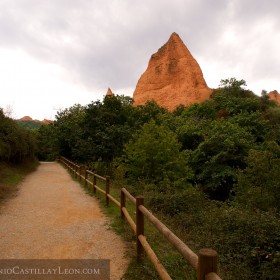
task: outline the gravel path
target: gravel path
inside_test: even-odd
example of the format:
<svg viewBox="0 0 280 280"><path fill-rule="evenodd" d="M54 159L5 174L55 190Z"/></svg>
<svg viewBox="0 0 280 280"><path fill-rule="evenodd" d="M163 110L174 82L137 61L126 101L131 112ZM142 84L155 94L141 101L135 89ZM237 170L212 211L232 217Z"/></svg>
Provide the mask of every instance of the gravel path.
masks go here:
<svg viewBox="0 0 280 280"><path fill-rule="evenodd" d="M6 202L0 209L0 250L2 259L110 259L111 279L120 279L127 268L128 260L125 256L126 254L126 246L119 236L109 229L108 220L101 211L95 198L88 196L78 184L72 180L66 170L61 167L58 163L41 163L37 170L28 176L20 186L20 189L16 197Z"/></svg>

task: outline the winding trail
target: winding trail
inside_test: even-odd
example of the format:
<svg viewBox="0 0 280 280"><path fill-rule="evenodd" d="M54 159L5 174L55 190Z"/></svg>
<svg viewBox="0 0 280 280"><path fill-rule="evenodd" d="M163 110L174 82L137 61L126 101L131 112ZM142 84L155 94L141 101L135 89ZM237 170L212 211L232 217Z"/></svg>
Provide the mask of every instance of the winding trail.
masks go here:
<svg viewBox="0 0 280 280"><path fill-rule="evenodd" d="M18 194L15 198L8 200L0 209L0 252L2 259L110 259L110 269L111 279L121 279L128 265L128 259L125 257L126 253L126 246L119 236L112 231L109 226L109 219L101 212L96 199L85 194L85 193L78 183L73 180L64 168L57 163L49 162L51 163L41 163L37 170L33 173L27 176L21 185Z"/></svg>

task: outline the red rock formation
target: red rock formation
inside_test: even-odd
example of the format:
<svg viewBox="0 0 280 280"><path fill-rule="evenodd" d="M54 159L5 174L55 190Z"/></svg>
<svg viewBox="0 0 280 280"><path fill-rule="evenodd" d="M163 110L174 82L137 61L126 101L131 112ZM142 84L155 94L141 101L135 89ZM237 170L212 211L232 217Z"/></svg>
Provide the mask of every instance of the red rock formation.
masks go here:
<svg viewBox="0 0 280 280"><path fill-rule="evenodd" d="M168 109L169 110L174 110L178 105L182 104L186 106L204 101L210 97L212 90L208 88L199 65L193 57L177 33L173 33L166 44L159 49L156 53L152 55L146 71L142 75L139 80L133 95L134 101L134 105L143 105L149 100L155 100L159 105Z"/></svg>
<svg viewBox="0 0 280 280"><path fill-rule="evenodd" d="M20 119L18 120L25 121L32 121L33 119L29 116L25 116Z"/></svg>
<svg viewBox="0 0 280 280"><path fill-rule="evenodd" d="M110 96L113 96L113 93L109 87L106 94L106 96L112 97Z"/></svg>
<svg viewBox="0 0 280 280"><path fill-rule="evenodd" d="M268 96L270 99L276 101L280 106L280 95L277 90L275 90L270 92L269 91Z"/></svg>
<svg viewBox="0 0 280 280"><path fill-rule="evenodd" d="M45 124L50 124L54 122L54 121L46 119L42 120L44 121L40 121Z"/></svg>
<svg viewBox="0 0 280 280"><path fill-rule="evenodd" d="M28 121L41 123L48 124L52 123L55 121L45 119L42 121L35 119L35 120L33 119L29 116L25 116L21 118L20 117L19 121Z"/></svg>

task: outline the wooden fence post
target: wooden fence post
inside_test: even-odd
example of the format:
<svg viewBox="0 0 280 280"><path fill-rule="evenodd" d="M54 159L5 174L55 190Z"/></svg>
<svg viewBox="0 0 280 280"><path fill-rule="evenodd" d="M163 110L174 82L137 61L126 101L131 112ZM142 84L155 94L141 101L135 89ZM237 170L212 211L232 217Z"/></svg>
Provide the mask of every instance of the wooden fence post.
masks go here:
<svg viewBox="0 0 280 280"><path fill-rule="evenodd" d="M109 202L110 200L108 196L108 195L110 192L110 177L108 176L106 176L106 206L109 206Z"/></svg>
<svg viewBox="0 0 280 280"><path fill-rule="evenodd" d="M82 168L84 167L80 165L79 168L79 182L81 182Z"/></svg>
<svg viewBox="0 0 280 280"><path fill-rule="evenodd" d="M96 183L96 177L94 172L93 179L93 190L95 195L96 193L96 187L95 189Z"/></svg>
<svg viewBox="0 0 280 280"><path fill-rule="evenodd" d="M217 253L215 250L211 249L204 248L199 251L198 266L198 280L205 280L205 276L209 273L212 272L217 273Z"/></svg>
<svg viewBox="0 0 280 280"><path fill-rule="evenodd" d="M144 197L142 196L137 196L136 199L136 246L137 260L138 262L141 261L143 254L144 250L139 238L140 235L144 235L144 217L143 213L139 210L139 206L142 205L144 205Z"/></svg>
<svg viewBox="0 0 280 280"><path fill-rule="evenodd" d="M125 216L122 210L123 207L126 207L126 197L123 191L122 190L121 188L121 204L120 208L121 212L120 215L121 213L121 217L124 221L125 220Z"/></svg>
<svg viewBox="0 0 280 280"><path fill-rule="evenodd" d="M85 169L85 178L84 182L85 188L87 185L88 174L86 168Z"/></svg>

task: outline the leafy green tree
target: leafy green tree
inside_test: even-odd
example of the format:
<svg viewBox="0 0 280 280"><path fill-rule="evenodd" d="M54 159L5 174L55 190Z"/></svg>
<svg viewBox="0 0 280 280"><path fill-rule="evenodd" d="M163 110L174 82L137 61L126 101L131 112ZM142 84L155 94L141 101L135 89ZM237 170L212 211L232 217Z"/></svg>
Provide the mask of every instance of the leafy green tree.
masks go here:
<svg viewBox="0 0 280 280"><path fill-rule="evenodd" d="M271 106L264 112L264 116L265 118L268 122L269 129L267 133L267 137L265 137L269 140L277 142L279 145L280 143L280 107L278 106Z"/></svg>
<svg viewBox="0 0 280 280"><path fill-rule="evenodd" d="M140 105L136 107L135 108L136 114L138 119L138 123L139 127L144 124L149 122L151 120L155 120L158 125L159 123L159 118L163 115L168 113L167 109L164 108L159 106L154 100L150 100L152 101L147 101L145 105Z"/></svg>
<svg viewBox="0 0 280 280"><path fill-rule="evenodd" d="M226 121L214 121L208 128L208 130L204 136L204 141L200 143L196 149L191 153L191 167L194 168L196 181L201 187L211 198L219 200L225 200L229 198L232 189L237 180L236 170L246 168L245 158L247 155L249 150L254 144L252 135L240 126Z"/></svg>
<svg viewBox="0 0 280 280"><path fill-rule="evenodd" d="M122 96L112 96L104 98L103 102L99 101L89 104L86 108L84 121L82 125L83 129L83 133L82 138L85 142L88 148L85 154L85 161L97 162L99 161L104 162L108 170L111 169L113 160L117 157L121 156L122 154L124 144L128 142L134 130L135 122L139 120L135 114L135 108L131 106L132 100L131 98Z"/></svg>
<svg viewBox="0 0 280 280"><path fill-rule="evenodd" d="M176 132L178 136L177 136L179 141L182 145L182 149L185 150L195 150L205 139L206 134L205 130L209 127L209 122L198 121L190 119L189 120L177 128Z"/></svg>
<svg viewBox="0 0 280 280"><path fill-rule="evenodd" d="M235 90L239 90L243 87L241 86L247 86L246 81L242 79L240 80L235 79L237 78L229 78L227 79L222 79L220 83L220 87L226 89Z"/></svg>
<svg viewBox="0 0 280 280"><path fill-rule="evenodd" d="M190 118L194 120L214 120L216 117L216 109L215 109L213 100L207 100L199 104L194 104L189 107L182 112L181 116L186 119Z"/></svg>
<svg viewBox="0 0 280 280"><path fill-rule="evenodd" d="M0 161L3 161L13 163L20 163L28 159L32 159L33 161L36 151L37 145L36 140L33 133L21 127L12 119L4 115L3 111L4 110L0 109Z"/></svg>
<svg viewBox="0 0 280 280"><path fill-rule="evenodd" d="M230 78L232 79L221 80L221 84L219 88L214 90L212 94L212 100L214 101L216 113L217 117L222 118L227 118L234 115L249 112L247 113L255 112L261 109L262 105L259 97L255 95L252 91L244 89L243 87L246 86L246 82L243 80L238 81L234 78Z"/></svg>
<svg viewBox="0 0 280 280"><path fill-rule="evenodd" d="M192 177L192 172L188 165L188 158L186 153L180 152L180 145L176 137L176 134L171 131L167 128L161 125L157 125L154 120L153 120L148 123L143 125L142 129L136 133L125 147L124 161L130 179L143 181L147 183L153 183L158 185L164 182L166 186L180 184L180 182L185 183Z"/></svg>
<svg viewBox="0 0 280 280"><path fill-rule="evenodd" d="M255 137L254 141L257 143L262 143L267 139L269 131L270 131L270 126L269 122L264 116L262 112L258 111L254 112L250 112L252 113L247 112L241 113L237 115L232 116L228 121L232 123L236 124L243 128L250 133Z"/></svg>
<svg viewBox="0 0 280 280"><path fill-rule="evenodd" d="M75 104L75 105L71 107L57 113L56 118L54 125L49 127L54 129L54 134L56 138L56 145L55 145L58 149L60 155L80 161L81 159L81 154L80 152L82 148L81 145L81 140L83 132L83 123L85 115L85 108L79 104Z"/></svg>
<svg viewBox="0 0 280 280"><path fill-rule="evenodd" d="M246 159L247 167L238 173L238 183L236 189L236 200L253 209L258 209L267 211L269 210L280 211L280 171L280 146L274 142L269 142L264 145L263 150L257 150L251 149Z"/></svg>
<svg viewBox="0 0 280 280"><path fill-rule="evenodd" d="M37 156L40 161L52 161L56 159L60 154L60 152L58 138L57 132L54 126L54 124L43 124L39 129L39 130L35 132L38 141L38 145L40 148L38 149Z"/></svg>

